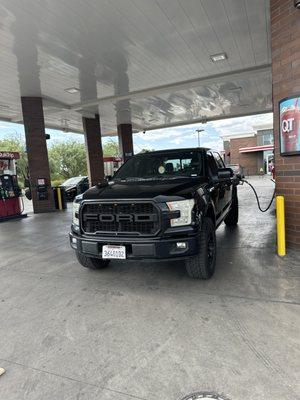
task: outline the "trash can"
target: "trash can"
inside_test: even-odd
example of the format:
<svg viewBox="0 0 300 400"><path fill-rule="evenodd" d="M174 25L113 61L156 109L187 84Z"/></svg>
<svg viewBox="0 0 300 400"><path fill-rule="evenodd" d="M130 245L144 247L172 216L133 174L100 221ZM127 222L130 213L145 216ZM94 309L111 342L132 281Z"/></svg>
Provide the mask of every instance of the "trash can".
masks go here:
<svg viewBox="0 0 300 400"><path fill-rule="evenodd" d="M65 189L66 188L58 186L60 187L52 187L53 194L54 198L55 206L56 209L61 210L67 209L67 205Z"/></svg>

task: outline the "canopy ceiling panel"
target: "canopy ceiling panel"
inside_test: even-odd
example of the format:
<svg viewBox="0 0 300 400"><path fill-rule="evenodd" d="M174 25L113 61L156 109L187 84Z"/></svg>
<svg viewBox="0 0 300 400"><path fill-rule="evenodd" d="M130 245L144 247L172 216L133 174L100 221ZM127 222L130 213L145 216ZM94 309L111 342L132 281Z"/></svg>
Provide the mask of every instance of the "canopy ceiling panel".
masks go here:
<svg viewBox="0 0 300 400"><path fill-rule="evenodd" d="M45 122L49 126L82 132L81 115L93 115L99 108L103 135L115 132L117 122L132 122L135 129L149 129L153 127L192 122L200 118L219 118L256 112L270 111L272 107L270 99L271 85L268 0L64 0L0 0L0 119L22 122L20 96L42 96L45 101ZM210 56L224 51L226 55L225 61L213 62ZM215 83L208 79L217 77ZM71 93L65 89L76 88Z"/></svg>

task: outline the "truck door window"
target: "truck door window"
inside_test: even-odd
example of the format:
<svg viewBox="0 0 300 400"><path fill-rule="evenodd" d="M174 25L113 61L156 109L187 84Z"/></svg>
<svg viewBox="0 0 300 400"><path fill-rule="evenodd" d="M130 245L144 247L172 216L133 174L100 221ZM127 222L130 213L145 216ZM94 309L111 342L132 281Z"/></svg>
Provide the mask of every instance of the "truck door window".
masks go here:
<svg viewBox="0 0 300 400"><path fill-rule="evenodd" d="M218 167L218 169L225 168L224 162L223 161L219 153L215 152L213 154L215 160Z"/></svg>
<svg viewBox="0 0 300 400"><path fill-rule="evenodd" d="M210 174L214 176L215 175L217 175L218 167L216 163L215 159L212 153L211 152L207 152L208 167L209 169Z"/></svg>

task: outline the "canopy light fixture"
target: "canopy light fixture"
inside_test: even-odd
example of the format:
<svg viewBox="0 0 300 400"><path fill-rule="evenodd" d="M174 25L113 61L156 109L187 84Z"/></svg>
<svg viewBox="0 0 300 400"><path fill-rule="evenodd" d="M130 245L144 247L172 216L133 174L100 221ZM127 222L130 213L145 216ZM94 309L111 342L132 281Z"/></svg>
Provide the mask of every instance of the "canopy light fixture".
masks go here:
<svg viewBox="0 0 300 400"><path fill-rule="evenodd" d="M242 87L240 86L234 86L236 87L231 87L227 89L227 91L236 92L243 90L242 89Z"/></svg>
<svg viewBox="0 0 300 400"><path fill-rule="evenodd" d="M217 62L225 60L228 58L226 53L224 52L222 53L220 53L212 55L210 57L213 62Z"/></svg>
<svg viewBox="0 0 300 400"><path fill-rule="evenodd" d="M75 87L70 87L72 88L68 88L64 89L65 91L71 94L74 94L80 91L81 90Z"/></svg>
<svg viewBox="0 0 300 400"><path fill-rule="evenodd" d="M248 107L251 105L248 103L249 104L245 103L239 103L241 104L237 104L241 107Z"/></svg>
<svg viewBox="0 0 300 400"><path fill-rule="evenodd" d="M214 394L216 393L206 392L196 392L198 393L193 393L183 398L182 400L229 400L226 396L226 398L222 395Z"/></svg>

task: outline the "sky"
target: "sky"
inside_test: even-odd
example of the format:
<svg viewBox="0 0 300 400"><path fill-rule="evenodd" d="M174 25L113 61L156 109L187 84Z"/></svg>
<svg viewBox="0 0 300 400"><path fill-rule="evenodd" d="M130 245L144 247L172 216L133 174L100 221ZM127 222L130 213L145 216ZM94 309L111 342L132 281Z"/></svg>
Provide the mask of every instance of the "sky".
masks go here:
<svg viewBox="0 0 300 400"><path fill-rule="evenodd" d="M148 131L145 133L141 132L134 134L133 138L134 144L134 152L137 153L143 149L156 150L173 148L196 147L198 144L198 139L196 129L205 129L200 134L200 145L204 147L209 147L218 150L223 150L223 142L221 138L222 134L230 133L253 132L252 126L257 124L272 123L273 118L272 113L215 121L204 124L193 124L184 126ZM51 138L47 142L48 146L67 140L74 140L84 143L84 138L82 134L72 133L68 133L47 128L46 132L49 133ZM0 139L12 137L16 136L24 140L24 125L0 121ZM111 138L103 138L102 141L104 143Z"/></svg>

